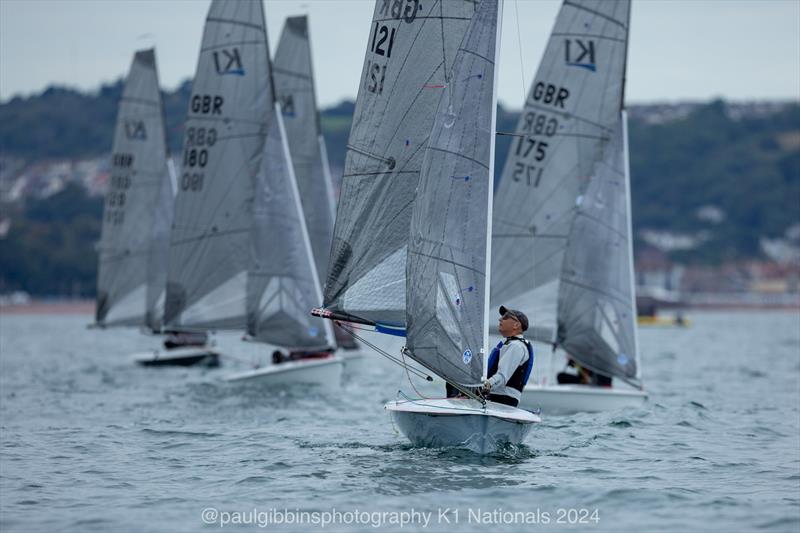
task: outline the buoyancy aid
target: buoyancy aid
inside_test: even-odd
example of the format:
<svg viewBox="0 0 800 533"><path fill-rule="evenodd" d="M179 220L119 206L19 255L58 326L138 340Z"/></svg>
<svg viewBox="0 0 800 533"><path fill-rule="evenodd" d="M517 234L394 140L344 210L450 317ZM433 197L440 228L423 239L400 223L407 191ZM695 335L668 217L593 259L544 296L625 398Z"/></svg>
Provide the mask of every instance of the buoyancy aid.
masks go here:
<svg viewBox="0 0 800 533"><path fill-rule="evenodd" d="M521 393L530 376L533 367L534 355L533 348L530 342L520 337L510 337L503 341L499 342L493 349L489 356L487 374L487 378L491 378L498 370L500 349L514 340L521 342L526 346L528 353L528 358L515 370L507 381L506 386L514 388Z"/></svg>

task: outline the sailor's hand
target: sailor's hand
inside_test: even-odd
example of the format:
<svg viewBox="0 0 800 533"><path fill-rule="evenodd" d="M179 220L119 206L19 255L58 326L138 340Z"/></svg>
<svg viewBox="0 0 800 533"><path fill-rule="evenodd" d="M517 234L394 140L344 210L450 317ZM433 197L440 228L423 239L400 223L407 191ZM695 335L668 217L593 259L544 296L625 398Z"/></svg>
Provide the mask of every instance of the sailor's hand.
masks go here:
<svg viewBox="0 0 800 533"><path fill-rule="evenodd" d="M489 392L491 390L492 386L491 382L487 379L486 378L483 382L483 389L485 392Z"/></svg>

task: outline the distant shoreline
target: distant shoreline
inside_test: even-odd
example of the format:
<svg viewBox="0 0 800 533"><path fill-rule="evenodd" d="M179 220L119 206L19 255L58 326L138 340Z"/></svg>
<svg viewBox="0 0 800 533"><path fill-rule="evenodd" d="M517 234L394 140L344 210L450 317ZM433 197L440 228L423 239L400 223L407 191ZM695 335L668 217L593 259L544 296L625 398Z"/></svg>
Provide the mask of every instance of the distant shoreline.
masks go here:
<svg viewBox="0 0 800 533"><path fill-rule="evenodd" d="M50 301L46 300L15 304L0 305L0 315L41 315L48 314L71 315L93 315L95 310L95 300L54 300Z"/></svg>

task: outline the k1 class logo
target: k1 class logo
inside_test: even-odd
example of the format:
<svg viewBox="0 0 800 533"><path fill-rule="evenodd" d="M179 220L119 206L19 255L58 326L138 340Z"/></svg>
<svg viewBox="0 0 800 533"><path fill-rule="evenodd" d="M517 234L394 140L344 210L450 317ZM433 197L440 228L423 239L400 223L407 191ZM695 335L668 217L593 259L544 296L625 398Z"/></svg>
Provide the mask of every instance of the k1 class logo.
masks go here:
<svg viewBox="0 0 800 533"><path fill-rule="evenodd" d="M245 72L243 68L238 48L234 48L229 50L225 49L213 52L214 63L217 74L222 75L235 75L244 76Z"/></svg>
<svg viewBox="0 0 800 533"><path fill-rule="evenodd" d="M595 53L595 43L591 40L585 41L578 39L565 39L565 51L566 65L584 68L593 72L596 72Z"/></svg>
<svg viewBox="0 0 800 533"><path fill-rule="evenodd" d="M126 136L129 140L145 140L147 139L145 127L144 122L140 120L126 120L124 123L125 132Z"/></svg>

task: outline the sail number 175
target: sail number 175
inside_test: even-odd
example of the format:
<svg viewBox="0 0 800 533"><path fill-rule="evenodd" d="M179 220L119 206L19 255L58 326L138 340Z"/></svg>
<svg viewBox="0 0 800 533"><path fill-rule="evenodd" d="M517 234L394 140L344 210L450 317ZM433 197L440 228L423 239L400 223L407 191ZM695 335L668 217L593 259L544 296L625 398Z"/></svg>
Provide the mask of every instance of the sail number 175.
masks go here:
<svg viewBox="0 0 800 533"><path fill-rule="evenodd" d="M527 165L523 162L517 162L514 167L514 171L512 175L512 180L515 182L524 182L527 186L538 187L542 178L543 168L539 166Z"/></svg>

